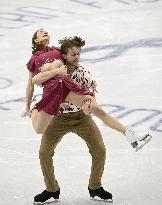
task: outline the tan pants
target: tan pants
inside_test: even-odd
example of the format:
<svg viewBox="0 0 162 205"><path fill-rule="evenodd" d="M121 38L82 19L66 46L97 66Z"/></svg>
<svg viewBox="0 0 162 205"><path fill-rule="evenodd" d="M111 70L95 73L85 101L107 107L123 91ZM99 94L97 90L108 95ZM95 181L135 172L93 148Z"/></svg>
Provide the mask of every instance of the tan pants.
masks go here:
<svg viewBox="0 0 162 205"><path fill-rule="evenodd" d="M42 170L44 177L45 184L47 188L47 191L55 192L60 188L54 174L54 170L53 161L52 157L54 156L54 151L57 145L65 134L72 132L76 134L82 138L86 143L89 149L89 153L92 155L92 160L91 173L88 186L92 189L100 188L101 184L101 178L103 173L105 161L106 153L106 149L100 132L97 126L93 120L91 116L84 115L83 111L79 111L79 112L64 114L54 117L52 121L45 132L42 137L39 156Z"/></svg>

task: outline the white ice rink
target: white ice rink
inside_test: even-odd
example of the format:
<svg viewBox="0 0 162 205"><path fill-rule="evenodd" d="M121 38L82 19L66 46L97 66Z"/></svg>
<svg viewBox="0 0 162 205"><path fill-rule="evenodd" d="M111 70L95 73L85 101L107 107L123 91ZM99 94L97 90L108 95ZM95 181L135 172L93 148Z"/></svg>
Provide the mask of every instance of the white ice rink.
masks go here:
<svg viewBox="0 0 162 205"><path fill-rule="evenodd" d="M156 0L43 0L0 0L0 44L1 48L0 57L0 171L0 205L32 205L34 196L45 189L39 161L38 154L41 137L36 135L32 128L30 119L20 117L24 107L25 88L28 75L26 64L31 54L31 39L35 30L43 26L51 35L51 45L58 45L57 40L65 36L79 35L87 41L81 56L81 64L92 72L98 82L98 91L97 100L102 107L126 125L131 125L137 130L144 130L149 129L153 137L151 142L137 153L130 147L125 138L119 133L107 127L99 120L94 118L101 130L107 150L107 158L103 178L102 177L103 187L113 193L114 199L114 205L162 205L162 199L162 0ZM56 149L55 158L55 172L61 188L60 205L95 205L106 203L90 201L87 189L91 163L91 158L85 143L75 134L67 134ZM42 90L37 88L35 94L40 94Z"/></svg>

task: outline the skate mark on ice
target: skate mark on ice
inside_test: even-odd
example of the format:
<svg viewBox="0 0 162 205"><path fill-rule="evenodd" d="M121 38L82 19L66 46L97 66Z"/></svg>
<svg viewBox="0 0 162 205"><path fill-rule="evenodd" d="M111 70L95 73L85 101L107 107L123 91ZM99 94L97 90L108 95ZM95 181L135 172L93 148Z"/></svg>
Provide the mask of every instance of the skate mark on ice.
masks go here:
<svg viewBox="0 0 162 205"><path fill-rule="evenodd" d="M83 57L81 59L82 62L93 63L101 62L113 59L123 55L126 52L131 49L146 48L162 48L162 38L150 38L146 39L142 39L133 41L126 43L117 44L101 45L96 46L88 47L82 50L82 55ZM102 57L101 54L100 54L96 56L100 56L99 58L94 58L93 51L95 54L98 52L104 51L105 53ZM87 58L87 53L90 53L91 51L91 56L93 56L93 58ZM86 58L84 58L84 53L86 54Z"/></svg>
<svg viewBox="0 0 162 205"><path fill-rule="evenodd" d="M10 87L11 86L13 82L10 80L9 79L0 77L0 89L4 89Z"/></svg>
<svg viewBox="0 0 162 205"><path fill-rule="evenodd" d="M115 0L113 1L117 1L117 2L129 5L133 3L154 3L159 1L161 0Z"/></svg>

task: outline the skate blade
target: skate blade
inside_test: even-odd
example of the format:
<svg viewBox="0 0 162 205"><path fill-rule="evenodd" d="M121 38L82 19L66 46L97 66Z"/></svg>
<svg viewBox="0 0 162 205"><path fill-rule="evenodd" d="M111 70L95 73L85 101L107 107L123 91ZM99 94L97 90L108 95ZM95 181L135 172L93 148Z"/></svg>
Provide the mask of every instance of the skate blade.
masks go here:
<svg viewBox="0 0 162 205"><path fill-rule="evenodd" d="M136 147L136 152L143 148L147 143L151 140L152 136L148 134L143 140L140 140L145 142L139 146Z"/></svg>
<svg viewBox="0 0 162 205"><path fill-rule="evenodd" d="M91 196L90 200L99 202L108 203L113 203L113 200L111 199L106 199L105 200L103 199L92 198Z"/></svg>
<svg viewBox="0 0 162 205"><path fill-rule="evenodd" d="M60 202L60 200L58 199L56 199L50 202L34 202L33 205L52 205Z"/></svg>

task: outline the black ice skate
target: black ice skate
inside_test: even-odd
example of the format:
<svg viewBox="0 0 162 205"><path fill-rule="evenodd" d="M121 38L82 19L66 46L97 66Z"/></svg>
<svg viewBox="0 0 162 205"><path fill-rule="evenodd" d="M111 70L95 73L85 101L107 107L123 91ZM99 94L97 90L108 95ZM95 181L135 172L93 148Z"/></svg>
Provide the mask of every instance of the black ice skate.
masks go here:
<svg viewBox="0 0 162 205"><path fill-rule="evenodd" d="M48 202L46 201L52 198L54 198L54 201L52 202L59 202L60 188L58 191L54 192L49 192L45 190L40 194L36 195L34 198L34 204L40 205L45 203L43 202Z"/></svg>
<svg viewBox="0 0 162 205"><path fill-rule="evenodd" d="M111 202L112 203L113 202L112 198L112 194L104 190L103 187L101 187L97 189L93 190L88 187L89 193L92 200L101 201L101 200L107 202ZM95 197L99 197L101 199L95 199Z"/></svg>
<svg viewBox="0 0 162 205"><path fill-rule="evenodd" d="M128 128L125 133L124 133L127 139L127 140L135 150L136 152L140 149L150 141L152 137L149 133L136 133L132 128Z"/></svg>

